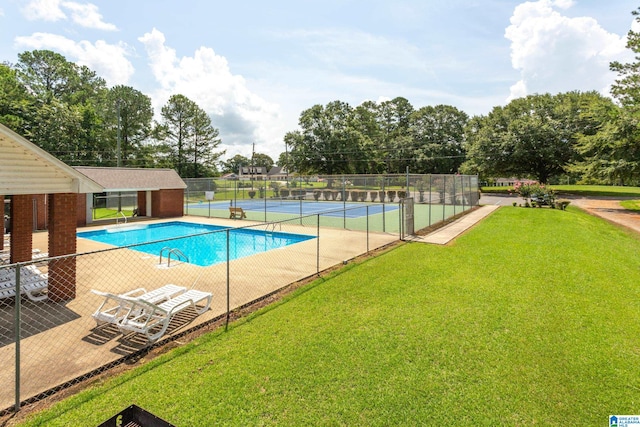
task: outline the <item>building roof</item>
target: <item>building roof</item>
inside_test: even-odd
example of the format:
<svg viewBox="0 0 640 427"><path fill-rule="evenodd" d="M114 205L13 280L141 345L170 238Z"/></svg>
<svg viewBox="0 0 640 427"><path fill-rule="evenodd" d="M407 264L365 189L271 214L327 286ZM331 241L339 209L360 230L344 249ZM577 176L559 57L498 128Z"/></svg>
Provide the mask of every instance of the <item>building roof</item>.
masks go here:
<svg viewBox="0 0 640 427"><path fill-rule="evenodd" d="M286 168L277 166L273 166L269 172L268 173L269 176L278 175L288 175L288 170L287 172Z"/></svg>
<svg viewBox="0 0 640 427"><path fill-rule="evenodd" d="M90 178L104 187L104 191L153 191L165 189L184 189L188 187L185 183L173 169L114 168L106 167L75 167L75 170Z"/></svg>
<svg viewBox="0 0 640 427"><path fill-rule="evenodd" d="M266 175L268 171L266 167L258 166L248 166L244 167L240 167L239 170L239 175L243 176L246 175Z"/></svg>
<svg viewBox="0 0 640 427"><path fill-rule="evenodd" d="M83 175L26 139L0 123L0 194L5 195L45 194L66 193L90 193L103 191L101 186L88 177Z"/></svg>

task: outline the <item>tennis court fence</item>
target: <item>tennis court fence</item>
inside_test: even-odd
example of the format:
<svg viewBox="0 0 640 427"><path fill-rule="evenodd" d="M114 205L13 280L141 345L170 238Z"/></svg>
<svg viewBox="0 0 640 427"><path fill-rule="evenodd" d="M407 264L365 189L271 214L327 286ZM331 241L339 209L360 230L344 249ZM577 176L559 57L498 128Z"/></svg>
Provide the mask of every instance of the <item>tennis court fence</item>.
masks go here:
<svg viewBox="0 0 640 427"><path fill-rule="evenodd" d="M185 213L189 215L226 218L230 216L230 208L241 207L247 219L266 222L304 216L309 214L340 210L344 214L341 219L336 215L324 215L322 226L355 230L365 230L396 233L408 228L399 214L401 200L410 199L414 200L413 229L417 231L446 220L477 205L479 201L478 175L399 174L395 175L334 175L267 177L247 176L231 179L206 178L185 179L187 186L185 193Z"/></svg>

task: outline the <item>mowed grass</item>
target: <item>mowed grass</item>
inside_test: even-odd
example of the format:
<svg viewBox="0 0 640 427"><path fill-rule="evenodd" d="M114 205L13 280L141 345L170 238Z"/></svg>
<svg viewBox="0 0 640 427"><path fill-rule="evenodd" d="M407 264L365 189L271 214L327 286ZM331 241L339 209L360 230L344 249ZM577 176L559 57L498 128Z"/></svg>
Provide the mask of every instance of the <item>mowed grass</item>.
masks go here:
<svg viewBox="0 0 640 427"><path fill-rule="evenodd" d="M613 186L595 185L551 185L551 188L557 192L560 197L568 195L598 197L640 197L640 187ZM502 194L513 193L513 187L481 187L481 192L488 194Z"/></svg>
<svg viewBox="0 0 640 427"><path fill-rule="evenodd" d="M232 325L227 332L213 332L125 374L103 382L30 418L24 425L42 426L96 425L134 403L179 426L330 425L388 426L393 425L573 425L577 426L606 425L609 414L637 414L640 407L639 367L640 359L640 240L633 234L571 207L567 211L503 207L448 247L408 243L382 255L344 269L295 292L290 297Z"/></svg>

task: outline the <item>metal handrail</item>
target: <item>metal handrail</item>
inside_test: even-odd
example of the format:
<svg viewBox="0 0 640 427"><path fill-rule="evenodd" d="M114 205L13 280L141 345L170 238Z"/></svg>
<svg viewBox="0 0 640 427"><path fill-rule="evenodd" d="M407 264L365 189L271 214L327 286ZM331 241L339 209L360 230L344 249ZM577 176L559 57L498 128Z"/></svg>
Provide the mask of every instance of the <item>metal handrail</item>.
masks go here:
<svg viewBox="0 0 640 427"><path fill-rule="evenodd" d="M164 247L160 250L159 263L160 266L162 264L162 260L163 254L166 249L167 253L167 267L170 267L171 254L173 254L178 255L176 259L180 260L181 259L186 262L189 262L189 258L180 250L176 248Z"/></svg>
<svg viewBox="0 0 640 427"><path fill-rule="evenodd" d="M189 258L180 250L176 248L170 250L167 256L167 267L170 267L171 254L177 254L178 258L177 259L183 258L185 262L189 263Z"/></svg>
<svg viewBox="0 0 640 427"><path fill-rule="evenodd" d="M119 219L118 214L122 215L122 216L124 219L124 224L128 223L127 222L127 218L125 214L121 211L118 211L116 215L116 225L120 224L119 223Z"/></svg>

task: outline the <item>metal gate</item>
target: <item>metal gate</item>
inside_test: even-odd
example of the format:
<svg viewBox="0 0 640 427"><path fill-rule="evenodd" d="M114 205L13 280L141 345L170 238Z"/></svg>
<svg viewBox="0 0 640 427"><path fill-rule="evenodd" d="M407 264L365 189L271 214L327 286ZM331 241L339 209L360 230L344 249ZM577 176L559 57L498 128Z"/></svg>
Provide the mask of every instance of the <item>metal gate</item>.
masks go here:
<svg viewBox="0 0 640 427"><path fill-rule="evenodd" d="M414 228L414 200L411 196L411 198L405 198L400 201L402 219L401 224L401 239L404 240L406 236L413 235L415 231Z"/></svg>

